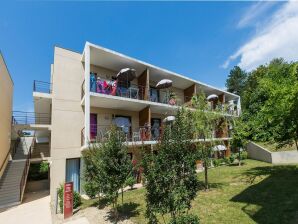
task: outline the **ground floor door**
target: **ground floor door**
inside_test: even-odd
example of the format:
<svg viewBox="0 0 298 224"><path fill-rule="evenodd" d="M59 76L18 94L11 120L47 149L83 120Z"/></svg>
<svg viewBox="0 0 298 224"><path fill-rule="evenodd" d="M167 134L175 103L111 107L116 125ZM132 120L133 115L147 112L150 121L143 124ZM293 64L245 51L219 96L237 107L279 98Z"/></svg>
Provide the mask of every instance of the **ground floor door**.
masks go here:
<svg viewBox="0 0 298 224"><path fill-rule="evenodd" d="M74 191L79 192L80 192L80 158L76 158L72 159L67 159L66 162L66 182L73 182L73 185Z"/></svg>

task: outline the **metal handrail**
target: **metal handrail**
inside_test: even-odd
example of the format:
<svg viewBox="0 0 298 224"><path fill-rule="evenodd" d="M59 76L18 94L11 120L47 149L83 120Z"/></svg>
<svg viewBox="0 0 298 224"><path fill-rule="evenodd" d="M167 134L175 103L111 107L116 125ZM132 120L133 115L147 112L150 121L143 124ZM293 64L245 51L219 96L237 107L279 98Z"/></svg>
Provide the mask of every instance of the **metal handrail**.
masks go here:
<svg viewBox="0 0 298 224"><path fill-rule="evenodd" d="M27 141L24 141L27 149L28 154L27 155L26 161L24 169L20 183L20 202L22 202L22 198L24 191L24 189L26 181L27 176L29 171L31 155L32 146L29 147L29 150L26 142ZM35 138L33 138L32 142L32 144L34 140L35 142Z"/></svg>
<svg viewBox="0 0 298 224"><path fill-rule="evenodd" d="M9 156L10 154L12 158L13 158L16 152L18 145L20 141L20 138L16 138L18 139L14 142L12 147L10 147L10 149L7 153L3 162L0 168L0 171L3 169L5 162Z"/></svg>
<svg viewBox="0 0 298 224"><path fill-rule="evenodd" d="M34 80L33 85L33 91L36 92L48 93L51 94L52 92L52 83L42 81Z"/></svg>
<svg viewBox="0 0 298 224"><path fill-rule="evenodd" d="M31 124L51 124L51 115L48 113L37 113L33 112L17 111L13 111L13 115L12 118L13 124L26 124L24 125Z"/></svg>

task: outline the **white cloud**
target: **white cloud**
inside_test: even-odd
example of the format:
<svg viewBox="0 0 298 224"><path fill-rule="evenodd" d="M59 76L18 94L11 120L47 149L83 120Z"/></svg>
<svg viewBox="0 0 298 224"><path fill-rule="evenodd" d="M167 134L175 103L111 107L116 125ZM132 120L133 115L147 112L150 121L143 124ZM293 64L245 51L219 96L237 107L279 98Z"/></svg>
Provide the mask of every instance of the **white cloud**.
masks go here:
<svg viewBox="0 0 298 224"><path fill-rule="evenodd" d="M255 36L242 46L232 55L231 55L223 65L224 68L227 68L232 61L239 58L240 59L239 66L244 69L249 71L257 67L258 65L263 64L268 62L274 58L278 57L282 57L289 61L298 60L298 2L290 1L283 4L271 17L268 23L264 24L261 31L258 27L258 31Z"/></svg>
<svg viewBox="0 0 298 224"><path fill-rule="evenodd" d="M268 1L259 1L251 6L245 13L239 22L237 26L240 28L242 28L248 25L255 24L257 21L258 23L257 19L262 16L276 4L278 2Z"/></svg>

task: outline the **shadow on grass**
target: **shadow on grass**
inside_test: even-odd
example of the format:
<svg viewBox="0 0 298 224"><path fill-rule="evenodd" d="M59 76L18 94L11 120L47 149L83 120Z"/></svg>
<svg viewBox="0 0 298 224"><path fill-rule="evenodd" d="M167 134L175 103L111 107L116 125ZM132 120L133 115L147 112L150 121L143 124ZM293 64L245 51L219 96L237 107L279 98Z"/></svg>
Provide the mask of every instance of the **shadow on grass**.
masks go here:
<svg viewBox="0 0 298 224"><path fill-rule="evenodd" d="M208 183L209 187L209 189L214 189L221 188L227 184L221 183ZM199 181L199 185L198 189L199 191L204 190L205 190L205 182L201 181Z"/></svg>
<svg viewBox="0 0 298 224"><path fill-rule="evenodd" d="M117 215L111 210L109 211L108 216L109 221L113 222L111 223L116 223L120 221L123 221L135 216L139 215L139 211L138 206L139 208L140 204L131 202L127 203L125 203L118 206L118 215Z"/></svg>
<svg viewBox="0 0 298 224"><path fill-rule="evenodd" d="M266 167L257 167L250 169L244 173L247 180L251 185L239 194L233 197L230 201L243 203L247 204L241 209L247 214L257 223L262 224L273 223L271 224L288 223L298 223L298 166L268 166Z"/></svg>

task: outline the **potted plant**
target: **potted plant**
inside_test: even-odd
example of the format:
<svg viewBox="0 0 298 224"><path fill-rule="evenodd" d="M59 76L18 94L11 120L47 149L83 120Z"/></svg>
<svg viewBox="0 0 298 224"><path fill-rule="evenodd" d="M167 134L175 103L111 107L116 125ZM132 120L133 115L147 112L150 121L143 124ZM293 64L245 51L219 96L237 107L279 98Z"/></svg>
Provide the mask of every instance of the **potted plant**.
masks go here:
<svg viewBox="0 0 298 224"><path fill-rule="evenodd" d="M169 97L169 104L172 105L176 105L176 100L177 102L176 98L177 98L175 93L174 92L170 92Z"/></svg>

